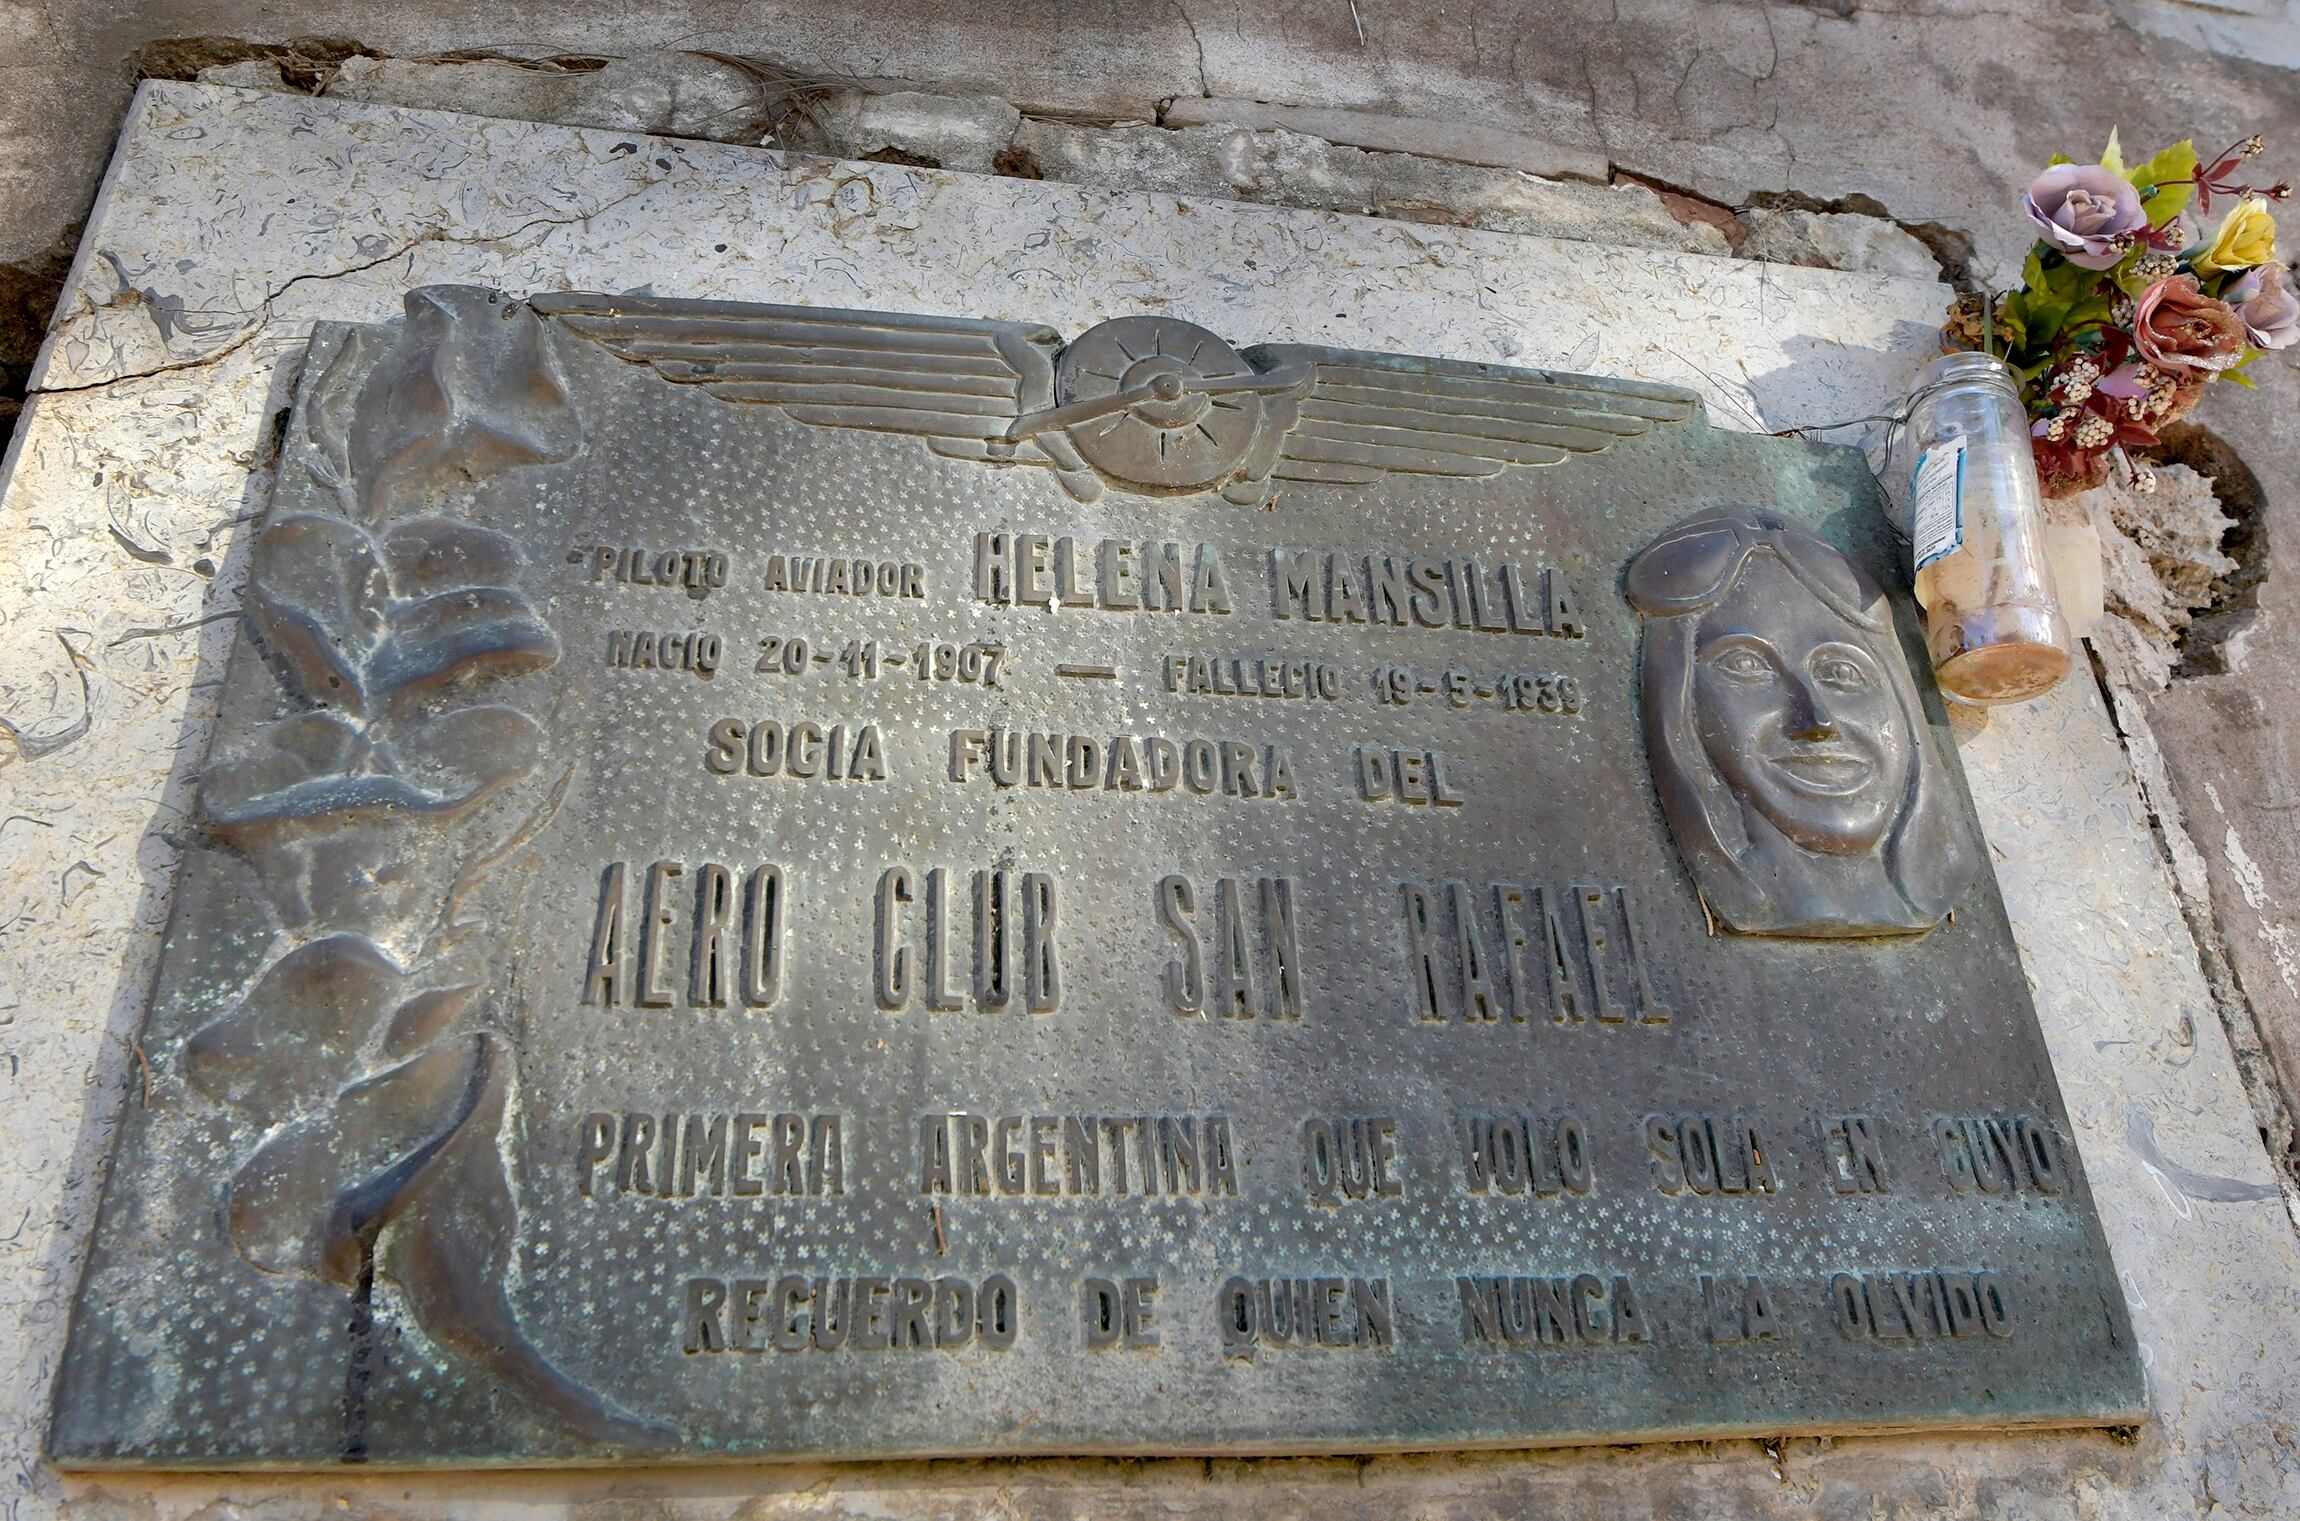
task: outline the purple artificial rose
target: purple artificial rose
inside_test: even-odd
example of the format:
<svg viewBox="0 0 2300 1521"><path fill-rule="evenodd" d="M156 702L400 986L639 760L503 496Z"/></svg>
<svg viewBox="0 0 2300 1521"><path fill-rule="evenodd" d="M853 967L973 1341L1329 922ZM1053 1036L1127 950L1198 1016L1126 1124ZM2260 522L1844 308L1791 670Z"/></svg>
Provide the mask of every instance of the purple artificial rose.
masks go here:
<svg viewBox="0 0 2300 1521"><path fill-rule="evenodd" d="M2300 340L2300 296L2296 296L2283 265L2272 262L2254 267L2224 292L2223 300L2234 307L2252 344L2262 349L2282 349Z"/></svg>
<svg viewBox="0 0 2300 1521"><path fill-rule="evenodd" d="M2046 241L2076 266L2104 271L2118 263L2133 246L2134 235L2147 228L2147 217L2135 188L2124 178L2099 165L2064 164L2048 168L2034 180L2027 193L2026 209L2041 227Z"/></svg>

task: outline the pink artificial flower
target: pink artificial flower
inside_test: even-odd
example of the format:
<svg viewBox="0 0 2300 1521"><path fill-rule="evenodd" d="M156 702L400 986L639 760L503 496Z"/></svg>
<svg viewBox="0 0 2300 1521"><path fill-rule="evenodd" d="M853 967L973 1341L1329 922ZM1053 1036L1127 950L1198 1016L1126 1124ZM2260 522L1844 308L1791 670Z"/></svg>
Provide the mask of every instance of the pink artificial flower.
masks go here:
<svg viewBox="0 0 2300 1521"><path fill-rule="evenodd" d="M2133 325L2135 345L2150 364L2177 373L2183 371L2217 372L2231 367L2240 359L2247 344L2246 326L2226 303L2202 294L2195 276L2183 274L2169 277L2150 286L2136 303Z"/></svg>

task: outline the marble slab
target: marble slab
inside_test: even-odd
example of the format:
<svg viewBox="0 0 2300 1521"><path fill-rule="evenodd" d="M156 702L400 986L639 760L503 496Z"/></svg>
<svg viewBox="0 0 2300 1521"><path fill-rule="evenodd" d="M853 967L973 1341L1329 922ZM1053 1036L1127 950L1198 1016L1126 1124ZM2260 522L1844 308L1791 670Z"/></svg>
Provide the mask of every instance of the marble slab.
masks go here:
<svg viewBox="0 0 2300 1521"><path fill-rule="evenodd" d="M2300 1361L2300 1254L2111 721L2084 682L1967 737L1964 761L2149 1373L2156 1420L2128 1435L2010 1435L1312 1463L781 1468L650 1479L66 1479L40 1462L48 1399L111 1127L163 1086L135 1035L237 603L245 525L266 501L295 354L315 320L381 321L411 286L454 281L528 291L592 289L973 314L1082 328L1118 312L1152 309L1234 334L1608 373L1693 386L1719 424L1762 431L1855 418L1891 404L1928 353L1945 291L1925 283L911 169L788 159L770 152L157 83L140 93L0 480L0 714L12 739L0 774L0 1466L16 1515L191 1515L218 1502L289 1516L325 1503L366 1512L719 1516L804 1506L905 1516L997 1507L1016 1515L1231 1508L1347 1515L1524 1513L1550 1504L1828 1515L1874 1503L1925 1514L2154 1516L2300 1507L2288 1393Z"/></svg>

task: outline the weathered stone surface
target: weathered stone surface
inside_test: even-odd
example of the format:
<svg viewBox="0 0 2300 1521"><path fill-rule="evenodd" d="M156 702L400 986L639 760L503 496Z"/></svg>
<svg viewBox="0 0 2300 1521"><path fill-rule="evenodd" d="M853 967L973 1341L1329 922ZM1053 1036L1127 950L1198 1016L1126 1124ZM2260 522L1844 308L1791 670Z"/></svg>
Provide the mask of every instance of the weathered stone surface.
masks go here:
<svg viewBox="0 0 2300 1521"><path fill-rule="evenodd" d="M1818 213L1786 208L1743 214L1741 219L1750 232L1738 251L1743 257L1847 270L1863 270L1921 278L1938 278L1939 264L1925 243L1883 218L1847 213Z"/></svg>
<svg viewBox="0 0 2300 1521"><path fill-rule="evenodd" d="M247 59L231 63L213 66L200 70L199 82L221 86L286 92L289 87L277 62L269 59Z"/></svg>
<svg viewBox="0 0 2300 1521"><path fill-rule="evenodd" d="M408 285L448 280L968 310L1082 326L1157 291L1214 329L1680 380L1704 391L1719 422L1765 429L1834 420L1890 403L1925 359L1943 291L1927 283L1223 205L919 172L888 166L785 165L775 154L669 141L614 156L615 135L165 86L148 92L91 245L114 256L87 260L6 479L0 550L23 578L0 594L0 711L41 753L0 768L7 1101L0 1113L0 1426L18 1514L114 1518L575 1515L594 1521L775 1515L1305 1513L1337 1518L1561 1513L2104 1517L2289 1513L2300 1507L2300 1466L2289 1444L2300 1257L2117 738L2087 682L1996 718L1963 752L2065 1095L2133 1308L2159 1418L2134 1434L1739 1444L1349 1462L1063 1463L713 1470L655 1475L394 1475L66 1482L37 1462L46 1389L111 1115L142 1092L130 1018L144 997L184 810L237 600L237 534L268 496L269 419L285 401L283 362L314 318L381 319ZM2228 729L2218 793L2260 820L2289 805L2272 778L2299 774L2263 726ZM2264 393L2257 425L2272 437L2281 414ZM2250 396L2214 415L2250 427Z"/></svg>
<svg viewBox="0 0 2300 1521"><path fill-rule="evenodd" d="M899 154L899 161L977 173L989 171L1014 137L1021 113L1005 99L988 95L950 95L910 91L876 92L848 89L812 103L786 120L777 138L779 145L848 159Z"/></svg>
<svg viewBox="0 0 2300 1521"><path fill-rule="evenodd" d="M480 11L442 1L297 10L239 0L205 6L69 7L0 0L0 56L30 62L0 95L0 258L16 262L49 249L86 209L132 75L122 60L153 38L209 33L278 40L315 31L346 33L395 58L510 46L536 56L692 49L768 58L797 76L910 81L918 87L998 93L1029 111L1148 121L1169 97L1219 97L1468 125L1543 139L1736 206L1757 190L1792 190L1824 201L1869 194L1905 223L1935 221L1974 232L1997 278L2018 268L2020 189L2050 152L2099 142L2120 122L2127 141L2167 141L2190 133L2222 144L2295 115L2294 77L2132 29L2103 8L2073 0L2016 10L1935 9L1564 3L1535 11L1443 6L1247 8L1226 14L1095 0L1027 21L946 0L894 0L829 8L783 0L733 11L694 3L603 13L517 0ZM2150 63L2146 90L2051 90L2051 79L2126 80L2138 56Z"/></svg>
<svg viewBox="0 0 2300 1521"><path fill-rule="evenodd" d="M2137 702L2160 747L2173 791L2193 833L2210 890L2191 895L2230 975L2232 993L2249 1003L2257 1018L2262 1064L2287 1097L2300 1092L2300 885L2300 782L2300 664L2291 653L2300 632L2300 578L2293 555L2300 544L2300 442L2290 426L2291 392L2300 381L2300 351L2287 350L2251 367L2259 391L2216 385L2195 418L2216 437L2241 477L2220 487L2233 503L2242 494L2245 570L2232 580L2253 583L2199 619L2187 641L2193 672Z"/></svg>
<svg viewBox="0 0 2300 1521"><path fill-rule="evenodd" d="M2300 68L2300 14L2285 0L2117 0L2114 8L2119 17L2146 34L2240 59L2287 68Z"/></svg>
<svg viewBox="0 0 2300 1521"><path fill-rule="evenodd" d="M446 62L360 57L346 59L322 92L332 98L570 125L629 130L728 141L757 142L769 125L757 82L738 68L689 53L659 52L610 61L594 70L486 59Z"/></svg>
<svg viewBox="0 0 2300 1521"><path fill-rule="evenodd" d="M1231 196L1302 208L1369 212L1410 221L1446 222L1502 231L1692 252L1726 253L1726 239L1713 227L1683 225L1645 187L1596 185L1391 153L1372 153L1281 128L1113 126L1105 129L1027 118L1013 139L1019 157L1050 179L1082 184L1137 187L1171 193Z"/></svg>
<svg viewBox="0 0 2300 1521"><path fill-rule="evenodd" d="M2176 462L2155 469L2156 489L2145 494L2117 478L2072 500L2070 506L2088 514L2102 544L2103 578L2108 607L2130 630L2133 642L2120 644L2133 679L2143 690L2162 690L2178 657L2178 641L2197 611L2213 602L2216 582L2238 569L2238 562L2220 550L2232 522L2214 495L2211 480Z"/></svg>
<svg viewBox="0 0 2300 1521"><path fill-rule="evenodd" d="M1410 154L1467 164L1506 168L1549 178L1569 176L1602 183L1610 169L1605 155L1520 131L1512 131L1451 118L1428 118L1211 97L1181 96L1166 107L1161 120L1170 127L1214 125L1280 129L1362 149Z"/></svg>

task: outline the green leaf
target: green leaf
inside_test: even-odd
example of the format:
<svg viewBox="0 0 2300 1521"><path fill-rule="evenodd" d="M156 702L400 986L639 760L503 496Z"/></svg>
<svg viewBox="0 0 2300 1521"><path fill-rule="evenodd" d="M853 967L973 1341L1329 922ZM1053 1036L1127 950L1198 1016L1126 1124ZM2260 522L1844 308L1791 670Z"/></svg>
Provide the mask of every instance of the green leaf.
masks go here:
<svg viewBox="0 0 2300 1521"><path fill-rule="evenodd" d="M2166 226L2185 209L2193 198L2195 187L2191 181L2171 184L2160 184L2144 194L2144 207L2148 214L2150 227L2155 228Z"/></svg>
<svg viewBox="0 0 2300 1521"><path fill-rule="evenodd" d="M2194 194L2193 177L2199 162L2191 140L2184 140L2165 149L2137 168L2130 177L2141 190L2151 227L2163 227L2188 206Z"/></svg>
<svg viewBox="0 0 2300 1521"><path fill-rule="evenodd" d="M2067 303L2072 304L2098 288L2102 278L2102 272L2065 261L2052 275L2052 286L2057 296Z"/></svg>
<svg viewBox="0 0 2300 1521"><path fill-rule="evenodd" d="M2184 140L2165 149L2131 170L2127 177L2136 187L2143 188L2158 185L2169 179L2192 177L2199 160L2190 140Z"/></svg>
<svg viewBox="0 0 2300 1521"><path fill-rule="evenodd" d="M1997 316L2011 325L2018 335L2013 344L2016 348L2025 346L2036 325L2037 306L2036 299L2026 292L2012 292L1999 299L1997 307Z"/></svg>
<svg viewBox="0 0 2300 1521"><path fill-rule="evenodd" d="M2024 344L2049 345L2063 331L2070 308L2088 292L2096 274L2057 260L2049 267L2045 265L2042 249L2033 250L2024 268L2024 289L2007 300L2022 328Z"/></svg>
<svg viewBox="0 0 2300 1521"><path fill-rule="evenodd" d="M2060 153L2054 153L2048 161L2048 168L2073 163L2074 161L2070 156Z"/></svg>
<svg viewBox="0 0 2300 1521"><path fill-rule="evenodd" d="M2113 127L2100 161L2101 166L2122 177L2126 172L2121 150L2118 131Z"/></svg>

